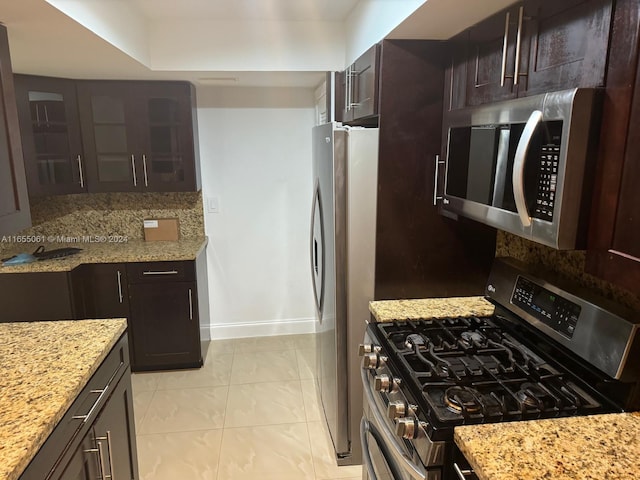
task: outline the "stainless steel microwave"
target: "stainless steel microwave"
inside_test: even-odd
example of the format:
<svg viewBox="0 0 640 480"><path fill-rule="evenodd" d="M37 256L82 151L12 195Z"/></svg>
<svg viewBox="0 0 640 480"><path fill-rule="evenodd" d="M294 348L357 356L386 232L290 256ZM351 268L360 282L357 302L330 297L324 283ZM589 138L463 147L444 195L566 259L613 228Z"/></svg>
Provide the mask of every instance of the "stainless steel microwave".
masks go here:
<svg viewBox="0 0 640 480"><path fill-rule="evenodd" d="M446 119L446 166L442 207L443 211L467 217L557 249L578 249L584 247L591 199L597 141L600 119L600 90L579 88L517 99L449 112Z"/></svg>

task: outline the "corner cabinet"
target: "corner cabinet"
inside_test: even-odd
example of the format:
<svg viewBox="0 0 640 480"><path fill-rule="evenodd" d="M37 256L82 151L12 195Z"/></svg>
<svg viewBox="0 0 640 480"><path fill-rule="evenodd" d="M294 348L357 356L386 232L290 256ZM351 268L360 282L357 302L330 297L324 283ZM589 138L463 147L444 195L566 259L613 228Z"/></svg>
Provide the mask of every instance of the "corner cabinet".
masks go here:
<svg viewBox="0 0 640 480"><path fill-rule="evenodd" d="M640 295L640 192L638 186L640 179L640 133L637 126L640 122L640 6L636 0L617 0L616 5L607 78L607 84L603 110L603 127L601 132L599 158L586 259L586 271L596 276L626 289L636 295Z"/></svg>
<svg viewBox="0 0 640 480"><path fill-rule="evenodd" d="M135 192L196 191L200 189L200 181L195 114L195 91L193 85L186 82L77 81L79 111L86 162L88 188L90 192L130 191Z"/></svg>
<svg viewBox="0 0 640 480"><path fill-rule="evenodd" d="M15 233L30 226L31 220L19 125L8 41L6 26L0 25L0 235Z"/></svg>
<svg viewBox="0 0 640 480"><path fill-rule="evenodd" d="M527 0L490 17L451 39L452 51L446 85L447 110L546 92L578 87L604 87L611 25L612 9L612 0L570 0L559 2L551 2L543 0Z"/></svg>
<svg viewBox="0 0 640 480"><path fill-rule="evenodd" d="M80 126L78 115L75 81L66 79L24 75L15 75L16 98L19 116L29 196L83 193L87 191Z"/></svg>
<svg viewBox="0 0 640 480"><path fill-rule="evenodd" d="M129 282L130 324L134 344L133 353L134 370L154 370L170 368L187 368L200 367L203 361L201 351L198 300L195 265L194 260L180 262L127 263L127 274Z"/></svg>
<svg viewBox="0 0 640 480"><path fill-rule="evenodd" d="M133 408L128 342L128 336L124 334L110 352L22 474L18 480L93 480L100 478L135 480L139 479Z"/></svg>

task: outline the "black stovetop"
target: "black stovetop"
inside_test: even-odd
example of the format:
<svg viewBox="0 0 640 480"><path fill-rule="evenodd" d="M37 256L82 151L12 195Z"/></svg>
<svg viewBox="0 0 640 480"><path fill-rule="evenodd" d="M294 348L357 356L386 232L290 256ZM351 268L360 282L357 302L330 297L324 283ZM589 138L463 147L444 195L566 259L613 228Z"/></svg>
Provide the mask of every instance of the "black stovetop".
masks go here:
<svg viewBox="0 0 640 480"><path fill-rule="evenodd" d="M557 363L536 353L522 341L515 338L498 316L484 317L407 320L373 324L369 326L403 382L403 388L408 388L419 407L418 415L434 429L441 429L457 425L556 417L608 412L618 410L609 399L598 393L586 382ZM548 358L548 352L541 352Z"/></svg>

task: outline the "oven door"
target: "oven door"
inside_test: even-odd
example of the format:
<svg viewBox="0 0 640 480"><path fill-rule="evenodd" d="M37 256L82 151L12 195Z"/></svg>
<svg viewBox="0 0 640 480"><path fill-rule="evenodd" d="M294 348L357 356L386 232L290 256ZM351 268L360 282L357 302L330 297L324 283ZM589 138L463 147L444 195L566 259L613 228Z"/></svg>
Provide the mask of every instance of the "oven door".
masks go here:
<svg viewBox="0 0 640 480"><path fill-rule="evenodd" d="M379 426L376 422L375 418L371 418L369 408L365 404L365 412L360 424L360 438L362 446L363 456L363 480L411 480L411 477L403 472L398 466L394 460L385 443Z"/></svg>

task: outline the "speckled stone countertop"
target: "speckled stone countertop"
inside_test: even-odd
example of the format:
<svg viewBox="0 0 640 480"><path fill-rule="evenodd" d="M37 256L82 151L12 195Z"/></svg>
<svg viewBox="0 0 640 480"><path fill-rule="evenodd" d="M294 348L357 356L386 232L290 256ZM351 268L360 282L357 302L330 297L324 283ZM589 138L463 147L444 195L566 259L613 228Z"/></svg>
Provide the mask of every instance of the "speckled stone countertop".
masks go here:
<svg viewBox="0 0 640 480"><path fill-rule="evenodd" d="M0 273L55 272L70 271L81 264L102 263L115 263L194 260L207 245L207 238L197 238L195 239L182 239L178 241L159 241L147 242L140 240L130 240L120 243L101 242L97 243L81 243L45 244L47 251L55 248L74 247L83 249L80 253L62 258L43 261L38 261L22 265L0 266ZM13 254L21 252L33 253L38 244L17 244L8 252L3 252L4 257L9 257Z"/></svg>
<svg viewBox="0 0 640 480"><path fill-rule="evenodd" d="M544 479L563 480L632 480L640 477L640 413L623 413L491 424L456 427L454 433L455 441L481 480L540 480Z"/></svg>
<svg viewBox="0 0 640 480"><path fill-rule="evenodd" d="M396 320L426 318L432 318L456 316L486 316L494 313L494 306L482 297L460 297L406 300L371 301L368 308L378 322L386 322Z"/></svg>
<svg viewBox="0 0 640 480"><path fill-rule="evenodd" d="M50 434L125 330L127 325L125 319L0 323L0 480L14 480L18 478Z"/></svg>

